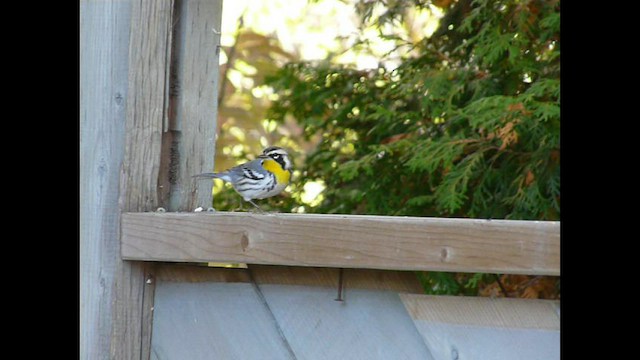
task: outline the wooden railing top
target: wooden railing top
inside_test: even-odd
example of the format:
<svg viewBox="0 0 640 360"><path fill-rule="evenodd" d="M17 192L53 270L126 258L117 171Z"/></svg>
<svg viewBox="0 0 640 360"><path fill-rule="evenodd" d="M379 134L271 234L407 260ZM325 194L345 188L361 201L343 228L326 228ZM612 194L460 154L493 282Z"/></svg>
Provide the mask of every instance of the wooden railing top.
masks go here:
<svg viewBox="0 0 640 360"><path fill-rule="evenodd" d="M560 222L541 221L499 220L353 215L295 214L268 214L229 212L208 213L123 213L121 226L122 258L128 260L188 262L234 262L277 265L412 270L550 275L560 275Z"/></svg>

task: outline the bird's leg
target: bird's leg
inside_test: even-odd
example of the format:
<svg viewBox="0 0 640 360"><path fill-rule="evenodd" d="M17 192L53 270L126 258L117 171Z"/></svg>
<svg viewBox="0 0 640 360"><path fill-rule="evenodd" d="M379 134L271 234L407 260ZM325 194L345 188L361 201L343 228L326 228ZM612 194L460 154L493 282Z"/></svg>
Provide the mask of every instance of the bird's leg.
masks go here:
<svg viewBox="0 0 640 360"><path fill-rule="evenodd" d="M242 200L238 199L236 199L234 203L235 204L235 208L232 210L231 211L233 212L244 211L245 207L244 203Z"/></svg>
<svg viewBox="0 0 640 360"><path fill-rule="evenodd" d="M264 213L264 211L256 204L250 199L248 200L246 200L250 203L261 213Z"/></svg>

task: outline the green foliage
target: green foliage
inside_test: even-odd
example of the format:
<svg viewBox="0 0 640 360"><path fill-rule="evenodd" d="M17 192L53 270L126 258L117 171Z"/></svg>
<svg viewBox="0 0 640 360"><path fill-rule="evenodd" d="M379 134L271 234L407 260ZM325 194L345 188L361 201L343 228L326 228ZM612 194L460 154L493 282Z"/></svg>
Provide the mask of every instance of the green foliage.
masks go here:
<svg viewBox="0 0 640 360"><path fill-rule="evenodd" d="M397 68L390 70L381 65L378 69L362 70L327 63L295 62L287 65L266 80L278 96L268 112L269 117L281 122L293 118L302 126L305 137L322 134L322 140L315 151L307 157L301 180L323 179L327 186L322 204L308 211L339 213L556 220L560 213L560 70L559 1L469 1L461 0L456 2L441 1L449 7L435 35L411 44L412 52L404 57ZM431 2L411 1L396 1L374 20L374 2L362 1L356 5L365 22L378 22L381 30L385 23L402 23L407 7L425 7ZM408 41L396 37L399 46Z"/></svg>
<svg viewBox="0 0 640 360"><path fill-rule="evenodd" d="M328 63L294 62L265 79L279 97L268 110L269 118L282 122L292 118L301 125L307 138L321 133L323 139L306 160L300 181L323 179L327 186L322 204L306 211L333 213L553 220L560 217L560 17L559 0L524 0L392 1L376 19L375 2L361 0L356 6L364 24L377 23L381 35L411 49L395 69L387 69L382 58L378 69L362 70ZM438 29L432 36L413 42L382 32L385 24L403 24L409 7L424 8L433 4L444 7L445 13ZM418 274L426 291L435 294L474 294L490 275L430 272ZM367 41L358 44L366 49Z"/></svg>
<svg viewBox="0 0 640 360"><path fill-rule="evenodd" d="M289 135L297 129L296 123L280 124L266 118L266 111L270 104L268 87L264 87L264 77L275 73L287 61L295 60L296 56L285 51L276 39L243 27L243 21L238 21L234 45L221 48L227 57L227 61L220 70L221 85L218 108L218 135L216 141L217 148L215 161L216 171L222 171L244 162L252 160L268 145L287 147L294 161L294 168L301 169L303 162L303 154L310 145L302 141L295 141ZM220 180L215 180L213 207L219 210L252 210L253 206L245 202L233 189L230 184L225 184ZM290 188L294 196L285 193L281 196L256 201L264 211L291 209L299 203L299 187L295 182Z"/></svg>
<svg viewBox="0 0 640 360"><path fill-rule="evenodd" d="M417 277L428 294L435 295L460 295L471 296L476 294L482 285L494 281L495 275L478 273L474 274L462 273L428 272L418 272Z"/></svg>

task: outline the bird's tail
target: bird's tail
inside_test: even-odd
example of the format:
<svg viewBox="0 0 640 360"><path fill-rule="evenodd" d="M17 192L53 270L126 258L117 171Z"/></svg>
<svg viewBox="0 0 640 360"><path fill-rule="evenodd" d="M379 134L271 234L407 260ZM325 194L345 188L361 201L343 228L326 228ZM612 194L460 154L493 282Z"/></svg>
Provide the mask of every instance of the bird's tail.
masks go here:
<svg viewBox="0 0 640 360"><path fill-rule="evenodd" d="M208 179L212 178L216 178L221 179L225 181L230 182L231 180L228 173L226 172L222 172L220 173L203 173L195 175L192 177L199 178L208 178Z"/></svg>

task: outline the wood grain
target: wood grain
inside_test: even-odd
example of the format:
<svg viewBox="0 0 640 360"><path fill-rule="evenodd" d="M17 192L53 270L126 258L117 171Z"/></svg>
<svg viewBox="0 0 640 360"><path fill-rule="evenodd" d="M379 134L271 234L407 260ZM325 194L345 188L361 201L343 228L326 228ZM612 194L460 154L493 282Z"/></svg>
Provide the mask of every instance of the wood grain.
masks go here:
<svg viewBox="0 0 640 360"><path fill-rule="evenodd" d="M554 275L560 275L559 222L460 219L341 215L219 213L124 213L122 219L122 256L126 259L186 262L241 262L255 264L390 269Z"/></svg>
<svg viewBox="0 0 640 360"><path fill-rule="evenodd" d="M152 359L395 359L432 359L402 302L395 292L357 289L347 289L345 302L334 301L335 289L322 286L311 286L268 284L260 284L259 289L248 283L204 282L172 282L159 279L156 291L156 302L152 348ZM280 337L278 329L283 330Z"/></svg>
<svg viewBox="0 0 640 360"><path fill-rule="evenodd" d="M131 27L129 41L129 69L126 120L125 152L120 175L120 193L119 204L121 211L151 211L160 206L158 193L159 173L162 152L162 135L166 128L168 102L167 91L170 60L174 0L147 1L137 0L132 2L131 13ZM143 262L117 261L115 265L114 309L110 358L117 359L139 359L150 356L148 349L151 339L151 329L153 298L153 287L146 286L146 281L150 273Z"/></svg>
<svg viewBox="0 0 640 360"><path fill-rule="evenodd" d="M206 282L192 283L159 281L157 285L151 359L264 359L292 359L281 337L277 334L273 318L250 283L218 283Z"/></svg>
<svg viewBox="0 0 640 360"><path fill-rule="evenodd" d="M125 154L121 175L121 210L126 211L136 211L131 209L156 210L159 205L158 188L158 177L162 152L162 138L168 116L168 84L172 29L173 0L147 1L138 0L133 2L132 11L129 59L129 81L127 107Z"/></svg>
<svg viewBox="0 0 640 360"><path fill-rule="evenodd" d="M164 149L170 151L170 155L164 158L170 161L168 168L169 174L163 178L169 182L170 191L166 207L168 211L191 211L198 207L206 209L211 206L212 200L211 186L203 186L193 179L193 175L214 170L215 139L217 120L217 97L219 66L218 47L220 43L220 36L222 0L192 0L177 2L177 16L172 69L173 76L170 101L172 113L169 124L171 144Z"/></svg>
<svg viewBox="0 0 640 360"><path fill-rule="evenodd" d="M411 294L399 294L409 314L414 320L418 320L453 324L491 327L560 330L559 301L551 300L474 297L448 296L435 296Z"/></svg>
<svg viewBox="0 0 640 360"><path fill-rule="evenodd" d="M539 360L560 359L560 319L559 301L520 299L440 296L400 294L401 299L408 313L434 358L438 359Z"/></svg>
<svg viewBox="0 0 640 360"><path fill-rule="evenodd" d="M124 154L124 130L128 76L128 45L131 8L131 1L93 1L81 0L80 5L80 113L80 196L80 236L79 240L80 256L80 359L106 359L110 351L113 310L112 302L116 263L120 262L119 239L120 212L118 205L119 172Z"/></svg>
<svg viewBox="0 0 640 360"><path fill-rule="evenodd" d="M125 127L126 133L121 173L119 206L122 211L150 211L162 207L178 210L192 210L196 203L207 207L211 197L210 191L198 192L191 184L191 175L202 171L203 167L213 168L213 155L216 109L215 97L218 59L215 51L220 37L212 30L220 25L221 1L207 1L201 0L179 1L170 0L148 1L135 0L131 7L131 25L129 41L129 65L128 92ZM150 350L155 286L146 282L153 277L154 266L137 261L118 261L115 268L114 313L112 326L111 359L148 359L151 355ZM177 94L172 88L181 89ZM172 99L170 95L180 95Z"/></svg>
<svg viewBox="0 0 640 360"><path fill-rule="evenodd" d="M144 265L144 282L142 294L142 323L141 340L140 359L150 359L151 355L152 326L154 314L155 291L157 280L155 274L156 273L157 263L145 262Z"/></svg>
<svg viewBox="0 0 640 360"><path fill-rule="evenodd" d="M335 301L336 293L334 288L291 285L259 285L267 303L297 359L360 359L364 360L377 359L435 359L424 342L413 321L406 311L397 293L390 291L367 290L347 288L343 297L344 301Z"/></svg>

